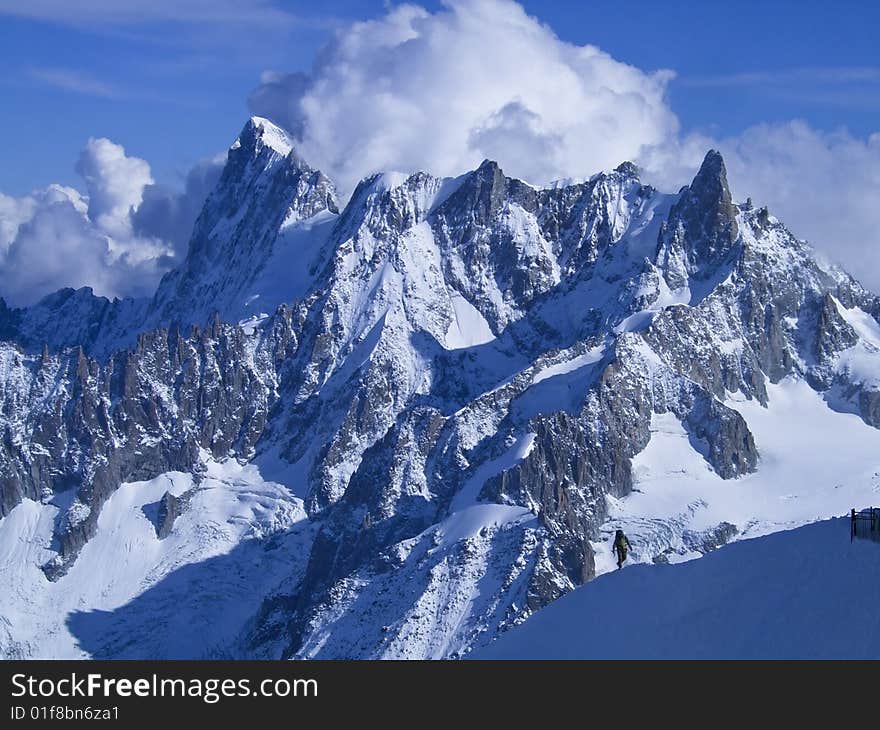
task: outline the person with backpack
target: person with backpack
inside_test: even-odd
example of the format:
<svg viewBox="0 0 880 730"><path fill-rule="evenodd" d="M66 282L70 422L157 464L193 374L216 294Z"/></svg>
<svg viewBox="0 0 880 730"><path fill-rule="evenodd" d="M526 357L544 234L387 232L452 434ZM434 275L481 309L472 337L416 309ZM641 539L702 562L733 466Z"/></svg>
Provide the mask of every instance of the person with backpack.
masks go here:
<svg viewBox="0 0 880 730"><path fill-rule="evenodd" d="M627 558L627 553L631 548L627 537L621 529L617 529L616 532L613 545L613 552L616 556L618 569L621 569L623 564Z"/></svg>

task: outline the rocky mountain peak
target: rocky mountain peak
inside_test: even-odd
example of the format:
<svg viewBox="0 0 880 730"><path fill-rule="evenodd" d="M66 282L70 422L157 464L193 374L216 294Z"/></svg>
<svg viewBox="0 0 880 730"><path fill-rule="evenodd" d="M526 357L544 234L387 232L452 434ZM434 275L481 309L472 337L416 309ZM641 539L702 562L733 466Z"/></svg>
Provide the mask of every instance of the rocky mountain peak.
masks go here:
<svg viewBox="0 0 880 730"><path fill-rule="evenodd" d="M739 234L736 218L737 209L732 200L723 159L718 151L710 149L691 184L681 190L678 202L673 207L659 243L658 259L664 269L668 282L675 288L685 287L690 279L704 280L712 276L735 247Z"/></svg>
<svg viewBox="0 0 880 730"><path fill-rule="evenodd" d="M638 179L639 175L637 166L630 161L625 161L614 169L614 171L628 178Z"/></svg>
<svg viewBox="0 0 880 730"><path fill-rule="evenodd" d="M449 202L451 204L461 202L473 210L475 222L485 223L492 219L500 209L506 197L507 179L499 165L495 162L487 159L483 161L477 169L469 175L465 182Z"/></svg>
<svg viewBox="0 0 880 730"><path fill-rule="evenodd" d="M730 194L727 181L727 175L726 168L723 157L719 151L714 149L709 149L706 154L699 170L691 186L691 189L700 189L708 185L716 185L721 195L725 194L729 198Z"/></svg>
<svg viewBox="0 0 880 730"><path fill-rule="evenodd" d="M247 122L235 143L230 147L223 172L196 222L183 265L163 278L151 304L151 319L157 326L163 323L202 324L218 310L225 316L237 316L243 313L243 301L257 293L245 291L257 280L276 251L276 244L283 232L323 214L338 214L335 187L323 173L310 167L295 151L290 137L281 129L265 119L254 117ZM269 304L271 310L281 302Z"/></svg>
<svg viewBox="0 0 880 730"><path fill-rule="evenodd" d="M288 156L294 149L294 142L285 131L265 118L254 116L246 122L239 136L230 149L233 150L240 149L255 156L266 146L278 154L284 157Z"/></svg>
<svg viewBox="0 0 880 730"><path fill-rule="evenodd" d="M530 212L535 212L538 191L518 179L507 177L497 162L486 159L476 170L467 174L459 187L443 204L438 212L450 221L453 225L472 226L486 226L495 218L505 205L513 203Z"/></svg>
<svg viewBox="0 0 880 730"><path fill-rule="evenodd" d="M307 179L314 178L328 207L337 208L335 189L328 178L310 166L296 151L294 141L285 131L268 120L258 117L252 117L246 123L238 137L228 151L226 164L220 179L208 202L218 195L238 195L254 188L255 184L270 177L274 171L281 169L288 177L300 175ZM290 205L295 205L295 199Z"/></svg>
<svg viewBox="0 0 880 730"><path fill-rule="evenodd" d="M687 200L688 204L705 209L707 215L721 216L725 222L732 213L734 208L727 178L727 172L723 158L717 150L709 150L706 155L697 173L683 195Z"/></svg>

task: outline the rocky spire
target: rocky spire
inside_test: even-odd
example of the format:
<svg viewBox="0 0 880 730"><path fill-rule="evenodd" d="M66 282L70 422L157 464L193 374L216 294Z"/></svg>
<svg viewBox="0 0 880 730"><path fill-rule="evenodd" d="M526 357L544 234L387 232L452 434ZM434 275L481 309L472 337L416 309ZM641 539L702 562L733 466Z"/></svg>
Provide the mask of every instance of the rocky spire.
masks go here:
<svg viewBox="0 0 880 730"><path fill-rule="evenodd" d="M532 187L517 179L507 177L496 161L485 159L477 169L469 173L465 181L443 204L438 210L441 215L456 225L468 225L485 226L489 224L506 203L516 203L526 210L533 211L536 206L536 192Z"/></svg>
<svg viewBox="0 0 880 730"><path fill-rule="evenodd" d="M450 210L458 208L458 213L471 212L475 223L484 225L490 221L502 206L506 197L507 179L497 163L486 158L477 169L470 174L465 182L447 203L446 208Z"/></svg>
<svg viewBox="0 0 880 730"><path fill-rule="evenodd" d="M736 218L737 209L732 200L723 159L718 150L709 150L692 184L682 189L679 200L672 208L668 221L661 233L658 249L658 259L671 286L675 288L685 285L689 278L706 279L723 263L735 245L739 234Z"/></svg>
<svg viewBox="0 0 880 730"><path fill-rule="evenodd" d="M245 124L239 136L230 148L230 152L239 149L252 156L256 156L264 148L268 148L283 157L287 156L294 150L294 142L285 131L265 118L255 116L250 118Z"/></svg>
<svg viewBox="0 0 880 730"><path fill-rule="evenodd" d="M715 150L709 150L686 195L689 204L696 209L697 217L692 220L699 224L710 243L720 248L728 248L738 234L735 218L736 209L732 201L727 179L726 168L721 154Z"/></svg>

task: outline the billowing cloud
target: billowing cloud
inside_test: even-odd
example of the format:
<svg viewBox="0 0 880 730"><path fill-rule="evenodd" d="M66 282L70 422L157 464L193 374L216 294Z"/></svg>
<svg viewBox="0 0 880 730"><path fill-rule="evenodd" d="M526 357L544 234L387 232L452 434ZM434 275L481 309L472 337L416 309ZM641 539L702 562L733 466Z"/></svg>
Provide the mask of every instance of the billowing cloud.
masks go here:
<svg viewBox="0 0 880 730"><path fill-rule="evenodd" d="M678 120L665 102L666 87L673 75L670 71L645 72L615 60L594 46L568 44L510 0L448 0L436 14L414 5L396 6L381 18L348 26L320 53L310 74L267 74L249 99L252 110L285 126L299 141L304 157L333 177L342 190L350 192L361 177L381 169L424 170L450 176L474 167L487 157L499 159L507 172L534 183L546 183L558 177L583 176L637 157L644 146L657 145L678 133Z"/></svg>
<svg viewBox="0 0 880 730"><path fill-rule="evenodd" d="M175 258L179 260L185 255L188 242L195 222L208 195L215 186L219 178L226 160L226 155L222 154L210 160L204 160L193 167L187 175L183 193L162 185L150 185L145 187L141 204L133 212L131 219L134 232L139 236L157 238L167 242L173 250Z"/></svg>
<svg viewBox="0 0 880 730"><path fill-rule="evenodd" d="M629 159L641 164L646 179L664 190L675 190L690 180L710 146L723 150L735 195L767 204L798 235L855 272L869 285L880 291L880 234L875 203L880 194L880 135L861 140L844 132L822 133L801 122L755 126L735 137L720 139L697 133L682 134L675 114L666 101L666 89L674 74L668 71L646 72L620 62L593 46L566 43L511 0L449 0L435 13L413 5L396 6L379 19L348 25L319 55L310 74L267 72L248 100L253 111L286 127L296 137L303 156L335 179L343 193L351 191L359 179L378 170L425 171L451 176L474 167L485 157L498 160L507 173L538 184L558 178L581 178ZM876 69L849 69L843 80L876 78ZM730 78L737 85L767 82L764 74L756 80L745 74ZM839 71L818 74L827 81L841 79ZM819 70L795 74L814 79Z"/></svg>
<svg viewBox="0 0 880 730"><path fill-rule="evenodd" d="M110 235L127 236L131 231L130 213L140 205L145 187L154 183L148 163L140 158L126 155L123 147L105 138L90 138L83 150L74 170L85 180L88 196L88 217L98 227Z"/></svg>
<svg viewBox="0 0 880 730"><path fill-rule="evenodd" d="M111 247L111 239L90 222L84 210L86 202L74 191L70 197L49 192L40 196L32 217L21 224L0 265L3 297L13 304L30 304L47 294L64 286L91 286L99 293L114 295L121 293L117 285L122 277L127 281L125 289L137 284L137 280L129 280L143 273L128 264L127 259L114 256Z"/></svg>
<svg viewBox="0 0 880 730"><path fill-rule="evenodd" d="M11 243L15 240L19 227L34 216L37 203L33 195L21 198L17 198L0 193L0 257L5 256Z"/></svg>
<svg viewBox="0 0 880 730"><path fill-rule="evenodd" d="M880 198L880 132L862 140L842 130L830 133L817 131L801 120L784 124L756 125L738 136L720 141L718 145L725 157L733 191L740 199L751 196L757 204L766 204L798 237L805 238L828 257L840 263L866 285L880 292L880 215L878 205Z"/></svg>
<svg viewBox="0 0 880 730"><path fill-rule="evenodd" d="M147 161L126 154L123 147L104 139L89 139L74 169L84 178L86 193L56 184L17 199L0 193L0 294L8 303L21 306L31 304L59 288L91 286L97 294L108 296L146 296L152 294L161 275L179 258L201 205L217 178L218 162L209 162L197 166L188 177L185 190L180 194L155 185Z"/></svg>

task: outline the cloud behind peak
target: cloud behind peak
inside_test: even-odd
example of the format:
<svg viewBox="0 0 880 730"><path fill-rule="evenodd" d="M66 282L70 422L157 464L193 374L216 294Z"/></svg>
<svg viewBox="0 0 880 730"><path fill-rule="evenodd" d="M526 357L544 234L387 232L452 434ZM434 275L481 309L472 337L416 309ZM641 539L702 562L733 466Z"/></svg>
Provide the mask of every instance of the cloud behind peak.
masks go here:
<svg viewBox="0 0 880 730"><path fill-rule="evenodd" d="M313 165L329 174L344 192L350 192L361 178L383 169L426 170L439 175L453 175L476 166L483 158L503 158L506 172L540 185L557 178L587 175L637 157L642 147L658 144L678 131L678 120L665 101L666 87L673 74L669 70L649 73L615 60L594 46L568 44L511 0L450 0L436 13L414 5L393 6L383 17L346 26L318 56L310 73L267 73L248 99L251 110L284 126L299 140L301 153Z"/></svg>

